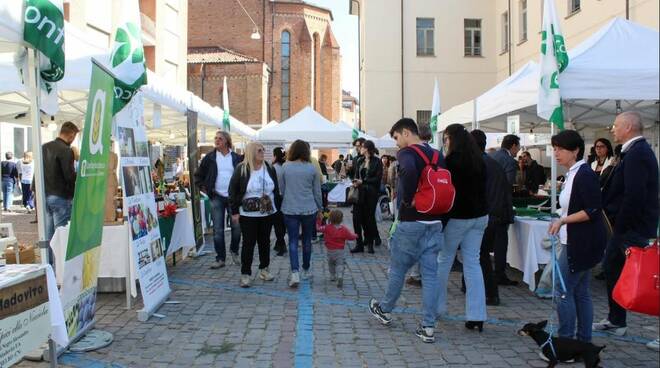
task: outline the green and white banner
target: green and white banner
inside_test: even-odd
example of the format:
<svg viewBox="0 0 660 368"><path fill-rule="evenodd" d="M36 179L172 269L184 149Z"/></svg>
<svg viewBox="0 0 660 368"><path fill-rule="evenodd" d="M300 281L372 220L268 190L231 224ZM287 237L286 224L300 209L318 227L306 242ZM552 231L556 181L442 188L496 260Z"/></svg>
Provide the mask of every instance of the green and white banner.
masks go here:
<svg viewBox="0 0 660 368"><path fill-rule="evenodd" d="M105 197L107 188L108 168L112 114L114 78L93 60L92 67L92 74L80 152L79 168L76 180L70 228L64 267L64 279L61 291L66 323L69 336L74 337L85 330L94 318L96 293L104 218Z"/></svg>
<svg viewBox="0 0 660 368"><path fill-rule="evenodd" d="M223 94L222 98L223 102L223 130L227 131L228 132L231 130L230 117L229 98L228 93L226 75L223 79Z"/></svg>
<svg viewBox="0 0 660 368"><path fill-rule="evenodd" d="M140 13L138 0L121 0L119 9L121 9L120 18L122 20L115 33L113 49L110 57L111 71L116 77L114 90L115 100L113 107L113 115L124 108L142 85L147 84L147 76L143 44L141 38L141 30Z"/></svg>
<svg viewBox="0 0 660 368"><path fill-rule="evenodd" d="M433 97L431 114L430 123L430 127L432 135L431 144L436 144L437 126L438 118L440 114L440 94L438 82L436 77L435 81Z"/></svg>
<svg viewBox="0 0 660 368"><path fill-rule="evenodd" d="M567 51L554 4L554 0L544 0L544 8L542 30L541 61L540 62L540 84L537 108L537 115L547 120L562 130L564 129L564 123L562 105L559 84L559 74L565 70L569 62Z"/></svg>
<svg viewBox="0 0 660 368"><path fill-rule="evenodd" d="M40 109L50 115L56 114L59 108L56 83L64 77L65 69L64 34L63 0L26 0L23 15L23 38L25 43L39 51L40 90L41 100Z"/></svg>

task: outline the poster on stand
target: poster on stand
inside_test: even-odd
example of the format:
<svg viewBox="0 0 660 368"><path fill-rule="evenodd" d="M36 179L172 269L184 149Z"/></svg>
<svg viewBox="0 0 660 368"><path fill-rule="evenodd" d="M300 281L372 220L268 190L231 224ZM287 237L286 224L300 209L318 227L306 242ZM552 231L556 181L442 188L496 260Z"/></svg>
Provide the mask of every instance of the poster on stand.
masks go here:
<svg viewBox="0 0 660 368"><path fill-rule="evenodd" d="M135 269L140 285L145 311L154 311L170 293L170 289L166 270L164 248L160 233L153 183L152 178L147 136L143 118L143 104L141 95L137 94L124 109L115 115L116 131L116 140L119 147L120 157L120 172L124 198L124 213L128 220L130 246Z"/></svg>
<svg viewBox="0 0 660 368"><path fill-rule="evenodd" d="M61 295L68 335L73 338L83 333L91 326L94 319L97 285L104 217L105 197L106 196L111 129L114 79L112 75L94 61L84 126L82 130L79 165L76 182L71 217L71 221L64 266L64 276Z"/></svg>

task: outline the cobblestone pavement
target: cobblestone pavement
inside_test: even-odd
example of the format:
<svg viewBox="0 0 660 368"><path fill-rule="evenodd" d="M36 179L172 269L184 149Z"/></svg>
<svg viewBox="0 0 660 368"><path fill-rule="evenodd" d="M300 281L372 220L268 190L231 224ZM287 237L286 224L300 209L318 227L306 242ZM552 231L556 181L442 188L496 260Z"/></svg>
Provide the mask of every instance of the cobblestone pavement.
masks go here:
<svg viewBox="0 0 660 368"><path fill-rule="evenodd" d="M213 255L182 261L168 269L172 291L171 299L183 303L165 305L158 311L166 316L139 323L135 309L128 311L124 309L124 294L99 294L96 327L114 333L115 341L109 346L94 352L80 354L66 353L59 359L62 367L408 367L466 367L477 366L500 367L543 367L547 365L537 356L538 348L530 338L517 336L516 331L526 322L547 319L553 316L551 302L535 298L525 285L501 288L502 306L488 308L489 318L482 333L466 330L463 325L464 297L460 290L460 273L451 273L448 295L450 316L438 323L435 344L424 344L413 333L420 318L421 298L419 288L406 286L393 316L392 326L384 327L368 314L367 305L369 298L383 296L387 283L388 252L386 246L376 247L376 254L348 255L343 289L329 282L322 244L315 244L312 261L313 279L294 290L287 287L289 264L288 257L276 257L271 253L271 271L276 277L273 282L263 282L256 277L257 259L253 264L253 286L247 290L238 287L240 269L233 264L219 270L209 270ZM658 336L658 319L635 314L630 316L628 335L622 338L600 335L594 336L594 343L608 346L601 354L604 367L659 367L658 353L645 348L644 343ZM596 321L605 316L607 303L604 282L594 280L592 288ZM18 367L47 367L47 363L21 362ZM389 223L382 223L380 232L384 235ZM346 222L350 224L350 215L347 211Z"/></svg>

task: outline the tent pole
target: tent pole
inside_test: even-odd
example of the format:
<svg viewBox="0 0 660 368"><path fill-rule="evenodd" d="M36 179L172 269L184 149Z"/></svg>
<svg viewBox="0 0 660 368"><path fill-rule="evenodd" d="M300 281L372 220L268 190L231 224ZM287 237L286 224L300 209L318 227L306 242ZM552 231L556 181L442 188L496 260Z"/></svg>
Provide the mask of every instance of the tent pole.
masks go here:
<svg viewBox="0 0 660 368"><path fill-rule="evenodd" d="M38 206L37 215L38 235L42 264L49 264L48 253L48 240L46 236L45 215L44 211L45 207L45 195L43 169L43 161L41 145L41 124L39 102L39 85L38 58L36 50L30 49L28 53L28 75L29 81L28 92L30 96L30 117L32 124L33 147L32 148L35 165L34 164L35 187L36 201Z"/></svg>
<svg viewBox="0 0 660 368"><path fill-rule="evenodd" d="M555 215L557 208L557 162L553 152L551 152L551 210L551 214ZM551 122L551 136L554 136L555 132L555 125Z"/></svg>
<svg viewBox="0 0 660 368"><path fill-rule="evenodd" d="M38 243L42 264L50 264L49 253L49 240L46 235L45 218L44 208L46 208L45 197L45 190L43 170L43 163L41 137L41 124L39 102L40 95L39 91L40 77L38 67L38 51L34 49L28 49L28 92L30 99L30 117L32 124L33 147L32 147L34 162L34 179L35 188L37 211ZM49 338L48 343L49 367L57 367L57 351L55 342Z"/></svg>

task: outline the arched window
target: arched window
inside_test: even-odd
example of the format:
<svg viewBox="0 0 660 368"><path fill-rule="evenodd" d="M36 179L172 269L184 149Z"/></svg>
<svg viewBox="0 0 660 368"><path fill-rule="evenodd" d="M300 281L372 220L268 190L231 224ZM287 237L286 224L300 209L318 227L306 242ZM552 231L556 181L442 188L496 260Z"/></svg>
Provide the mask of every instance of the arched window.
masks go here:
<svg viewBox="0 0 660 368"><path fill-rule="evenodd" d="M281 106L280 104L281 112L280 122L288 118L290 114L290 42L290 33L287 31L283 31L281 35Z"/></svg>

